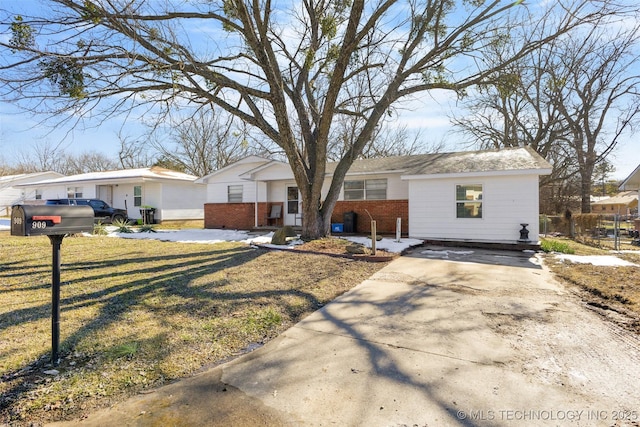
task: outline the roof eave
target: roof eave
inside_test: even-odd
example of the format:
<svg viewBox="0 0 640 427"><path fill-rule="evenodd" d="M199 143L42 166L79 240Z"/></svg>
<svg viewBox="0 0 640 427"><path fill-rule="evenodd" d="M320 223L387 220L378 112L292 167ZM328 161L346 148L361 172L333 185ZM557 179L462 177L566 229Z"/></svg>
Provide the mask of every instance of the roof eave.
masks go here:
<svg viewBox="0 0 640 427"><path fill-rule="evenodd" d="M46 186L67 185L78 183L89 183L93 182L97 184L106 185L117 184L155 182L170 183L198 183L193 180L165 177L139 176L129 176L131 177L111 178L92 178L68 180L53 180L55 181L48 180L23 184L17 184L16 187Z"/></svg>
<svg viewBox="0 0 640 427"><path fill-rule="evenodd" d="M425 174L420 174L402 175L400 179L405 180L430 179L470 178L477 178L501 176L532 175L549 175L553 171L550 169L526 169L497 171L479 171L465 172L447 173Z"/></svg>

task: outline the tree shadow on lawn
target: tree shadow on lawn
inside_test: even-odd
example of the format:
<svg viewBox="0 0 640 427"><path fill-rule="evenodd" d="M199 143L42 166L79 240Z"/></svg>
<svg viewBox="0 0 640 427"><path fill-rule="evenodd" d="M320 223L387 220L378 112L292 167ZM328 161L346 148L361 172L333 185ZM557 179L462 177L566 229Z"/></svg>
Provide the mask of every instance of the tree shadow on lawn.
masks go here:
<svg viewBox="0 0 640 427"><path fill-rule="evenodd" d="M287 306L286 297L291 296L304 299L306 306L315 309L321 305L315 296L299 289L259 289L244 291L221 289L230 283L225 278L200 286L192 286L193 282L226 269L241 266L256 260L270 251L243 246L229 249L205 251L178 256L172 255L148 256L143 258L81 262L62 265L62 277L61 322L64 327L65 316L73 316L72 311L83 308L97 307L97 315L85 322L79 322L80 326L71 335L61 336L60 356L67 354L86 337L100 333L117 324L126 321L126 315L141 305L145 305L159 318L178 312L187 313L189 317L215 318L217 304L224 303L224 312L231 312L263 298L274 299L283 313L290 314L296 311ZM0 416L11 410L12 402L18 401L33 389L26 374L23 379L21 372L39 374L48 361L44 350L37 361L10 372L1 373L3 380L10 379L17 382L10 389L3 392L4 397L0 401ZM0 315L0 331L14 325L46 320L51 317L51 300L33 307L13 310ZM78 289L83 283L100 284L106 281L114 281L115 285L101 285L101 289L81 293L82 289ZM167 306L160 303L158 308L148 307L150 298L173 299ZM76 287L76 295L64 296L66 290ZM161 271L153 264L159 262L163 266ZM65 273L73 278L65 281ZM11 352L17 349L7 349Z"/></svg>
<svg viewBox="0 0 640 427"><path fill-rule="evenodd" d="M463 382L459 387L459 395L445 396L441 390L453 377L455 383L468 372L483 366L491 366L491 362L454 357L453 354L439 353L430 346L436 341L428 336L421 342L419 335L425 331L446 343L451 337L472 335L482 327L473 323L450 325L451 311L444 310L436 316L420 320L419 330L413 330L415 320L398 323L397 318L431 310L422 306L428 300L436 299L450 305L455 304L456 298L447 290L413 283L410 291L385 299L371 299L366 288L355 288L299 323L296 328L314 331L314 345L305 343L309 335L295 335L271 348L271 353L258 351L234 362L231 368L224 369L224 382L266 402L272 389L277 389L285 396L292 390L297 390L302 401L306 396L310 402L322 402L320 406L307 407L304 411L318 412L310 417L347 425L372 420L365 418L379 411L393 411L397 402L415 401L423 406L436 406L448 417L439 421L444 424L471 427L484 424L470 418L464 419L455 401L465 401L465 392L471 395L482 394L480 389L467 388ZM404 413L403 425L425 425L434 420L414 418ZM310 353L305 347L316 348L312 365L306 363ZM414 336L408 342L398 338L406 334ZM455 316L463 318L472 313L460 311ZM397 412L386 421L400 419ZM344 338L355 345L342 345ZM304 413L293 411L296 416L304 417ZM449 359L451 363L438 362Z"/></svg>
<svg viewBox="0 0 640 427"><path fill-rule="evenodd" d="M101 304L112 294L114 299L111 303L121 305L121 301L132 299L125 307L136 304L140 298L157 289L170 285L176 281L176 270L188 268L188 273L180 272L180 282L187 282L204 274L208 274L248 262L261 254L252 249L239 247L232 249L207 251L181 256L179 261L170 265L165 273L158 275L158 267L144 267L149 263L176 260L175 255L129 259L63 264L61 268L61 312L67 311L70 307L75 308ZM43 304L22 309L16 309L0 315L0 331L16 324L31 322L51 317L51 300ZM144 275L143 279L126 282L115 286L108 286L102 289L64 298L64 290L75 284L79 284L106 279L117 281L119 276L133 276ZM93 275L81 275L71 280L65 280L65 275L74 271L82 273L98 269L106 272ZM48 283L20 289L36 289L51 288L50 278ZM112 312L107 305L105 312ZM125 268L132 264L134 268ZM5 275L0 273L0 279Z"/></svg>

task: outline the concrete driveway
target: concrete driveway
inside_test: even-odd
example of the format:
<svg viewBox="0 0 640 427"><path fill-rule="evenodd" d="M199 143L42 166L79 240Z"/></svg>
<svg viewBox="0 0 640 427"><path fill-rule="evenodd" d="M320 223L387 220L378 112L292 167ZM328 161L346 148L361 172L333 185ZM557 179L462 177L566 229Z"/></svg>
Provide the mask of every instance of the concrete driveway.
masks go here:
<svg viewBox="0 0 640 427"><path fill-rule="evenodd" d="M395 260L369 279L293 327L263 347L230 362L94 414L72 425L198 426L229 425L396 426L537 426L541 425L602 426L640 425L640 341L597 316L556 282L533 254L499 251L432 248L416 248L413 253Z"/></svg>

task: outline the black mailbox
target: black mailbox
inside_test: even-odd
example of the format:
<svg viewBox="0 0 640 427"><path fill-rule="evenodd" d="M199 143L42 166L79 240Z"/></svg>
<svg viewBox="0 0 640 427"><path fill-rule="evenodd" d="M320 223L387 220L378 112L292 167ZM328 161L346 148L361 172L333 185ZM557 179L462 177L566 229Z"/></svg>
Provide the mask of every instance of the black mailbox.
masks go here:
<svg viewBox="0 0 640 427"><path fill-rule="evenodd" d="M16 205L12 207L11 224L11 235L16 236L62 235L86 232L92 232L94 225L94 211L92 207L88 206L44 205Z"/></svg>

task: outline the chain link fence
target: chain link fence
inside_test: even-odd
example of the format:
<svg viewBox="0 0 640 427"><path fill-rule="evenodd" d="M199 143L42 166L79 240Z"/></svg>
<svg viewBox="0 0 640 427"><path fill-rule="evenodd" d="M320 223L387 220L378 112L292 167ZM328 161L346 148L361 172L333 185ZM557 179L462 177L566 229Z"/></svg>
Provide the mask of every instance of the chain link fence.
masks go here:
<svg viewBox="0 0 640 427"><path fill-rule="evenodd" d="M633 216L607 215L600 214L569 214L554 216L540 215L540 232L542 236L565 236L591 245L619 250L626 246L640 246L640 218Z"/></svg>

